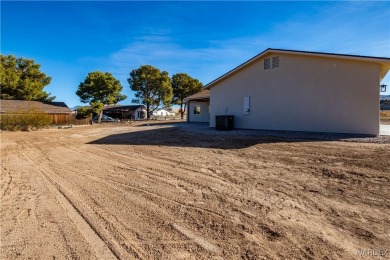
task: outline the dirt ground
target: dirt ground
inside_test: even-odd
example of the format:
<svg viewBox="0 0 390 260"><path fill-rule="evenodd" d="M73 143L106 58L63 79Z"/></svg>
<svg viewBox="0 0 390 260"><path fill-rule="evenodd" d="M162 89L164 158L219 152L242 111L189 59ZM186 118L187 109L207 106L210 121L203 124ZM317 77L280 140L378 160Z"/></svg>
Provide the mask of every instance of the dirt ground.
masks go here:
<svg viewBox="0 0 390 260"><path fill-rule="evenodd" d="M166 125L132 126L119 124L86 126L69 129L55 129L30 132L1 132L0 219L0 259L354 259L362 257L390 258L390 145L329 141L298 141L268 137L201 134L177 127Z"/></svg>

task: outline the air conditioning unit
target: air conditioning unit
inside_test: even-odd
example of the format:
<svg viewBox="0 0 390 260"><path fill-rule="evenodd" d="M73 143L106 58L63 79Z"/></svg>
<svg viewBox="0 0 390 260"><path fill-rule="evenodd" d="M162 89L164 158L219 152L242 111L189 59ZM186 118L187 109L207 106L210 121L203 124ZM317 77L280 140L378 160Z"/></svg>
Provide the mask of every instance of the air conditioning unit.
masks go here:
<svg viewBox="0 0 390 260"><path fill-rule="evenodd" d="M215 129L218 130L230 130L234 129L234 116L232 115L217 115L216 118L216 124Z"/></svg>

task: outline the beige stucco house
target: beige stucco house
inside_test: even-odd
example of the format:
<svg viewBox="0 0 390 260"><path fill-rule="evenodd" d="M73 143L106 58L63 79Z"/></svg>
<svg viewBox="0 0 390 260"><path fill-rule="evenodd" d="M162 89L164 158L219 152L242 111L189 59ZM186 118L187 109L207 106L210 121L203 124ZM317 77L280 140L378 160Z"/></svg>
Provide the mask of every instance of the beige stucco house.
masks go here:
<svg viewBox="0 0 390 260"><path fill-rule="evenodd" d="M327 53L296 51L276 49L268 49L218 78L205 86L210 92L210 127L215 127L215 115L234 115L234 128L304 131L346 133L379 135L379 107L380 83L390 68L390 58L373 57Z"/></svg>

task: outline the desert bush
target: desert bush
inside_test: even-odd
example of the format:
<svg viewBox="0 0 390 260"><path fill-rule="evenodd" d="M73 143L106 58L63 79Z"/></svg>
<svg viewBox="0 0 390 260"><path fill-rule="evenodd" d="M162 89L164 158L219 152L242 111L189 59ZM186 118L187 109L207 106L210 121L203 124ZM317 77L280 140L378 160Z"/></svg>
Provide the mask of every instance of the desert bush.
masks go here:
<svg viewBox="0 0 390 260"><path fill-rule="evenodd" d="M380 113L381 116L390 116L390 110L382 110Z"/></svg>
<svg viewBox="0 0 390 260"><path fill-rule="evenodd" d="M26 112L22 112L10 113L2 114L0 118L0 126L1 130L14 131L23 131L36 130L44 128L49 126L51 122L51 117L47 114L34 110L30 110Z"/></svg>
<svg viewBox="0 0 390 260"><path fill-rule="evenodd" d="M93 112L93 108L86 106L78 108L77 107L77 111L76 118L77 120L81 119L85 119L91 117L91 115L94 111Z"/></svg>

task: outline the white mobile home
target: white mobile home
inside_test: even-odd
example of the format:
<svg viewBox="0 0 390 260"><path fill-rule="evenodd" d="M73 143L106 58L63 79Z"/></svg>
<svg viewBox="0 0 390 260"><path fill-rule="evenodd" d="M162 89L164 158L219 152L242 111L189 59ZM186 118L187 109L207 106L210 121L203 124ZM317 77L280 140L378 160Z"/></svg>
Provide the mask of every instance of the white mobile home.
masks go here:
<svg viewBox="0 0 390 260"><path fill-rule="evenodd" d="M168 111L164 109L158 109L158 110L153 112L153 116L167 117L171 116L171 117L175 116L175 113L170 111Z"/></svg>
<svg viewBox="0 0 390 260"><path fill-rule="evenodd" d="M215 127L215 116L228 114L234 115L234 128L305 131L347 133L379 135L379 107L380 83L390 68L390 58L373 57L274 49L268 49L208 84L204 87L210 90L210 127Z"/></svg>

